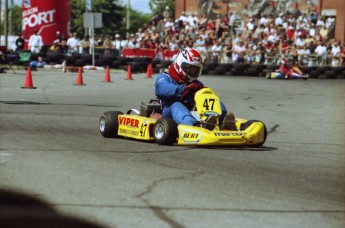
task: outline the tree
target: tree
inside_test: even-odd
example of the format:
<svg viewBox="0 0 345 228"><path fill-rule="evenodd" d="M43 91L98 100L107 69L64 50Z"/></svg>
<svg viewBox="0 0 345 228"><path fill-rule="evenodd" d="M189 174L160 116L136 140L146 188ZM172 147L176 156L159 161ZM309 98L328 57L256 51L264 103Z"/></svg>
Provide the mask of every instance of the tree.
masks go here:
<svg viewBox="0 0 345 228"><path fill-rule="evenodd" d="M21 32L21 25L22 13L22 9L20 6L16 5L15 5L11 8L9 8L9 11L12 12L12 18L11 16L12 23L13 24L8 26L12 26L12 34L8 34L11 35L13 35ZM2 29L4 29L4 21L6 20L2 20L0 25L1 31L1 34L4 34L4 30L3 32ZM3 16L5 15L0 15Z"/></svg>
<svg viewBox="0 0 345 228"><path fill-rule="evenodd" d="M173 13L173 17L174 19L175 5L175 0L150 0L149 3L149 8L150 8L152 12L157 13L155 12L163 13L164 10L166 6L169 6L170 9Z"/></svg>
<svg viewBox="0 0 345 228"><path fill-rule="evenodd" d="M110 35L113 37L116 34L120 34L121 37L125 37L126 31L126 6L122 5L120 0L93 0L93 12L102 13L103 28L96 29L95 32L99 34ZM86 7L85 0L72 0L71 30L80 34L84 34L85 30L83 24L83 15L86 11ZM143 14L134 10L130 10L130 19L131 25L128 33L135 33L144 23L148 23L151 19L151 15Z"/></svg>

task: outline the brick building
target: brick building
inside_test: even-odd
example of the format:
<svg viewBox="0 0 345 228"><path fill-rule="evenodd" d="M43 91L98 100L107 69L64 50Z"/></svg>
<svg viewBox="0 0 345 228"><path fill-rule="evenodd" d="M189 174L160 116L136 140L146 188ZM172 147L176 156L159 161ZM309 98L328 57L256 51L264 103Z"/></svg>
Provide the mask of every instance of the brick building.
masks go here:
<svg viewBox="0 0 345 228"><path fill-rule="evenodd" d="M335 24L335 38L339 40L344 43L345 41L345 0L318 0L319 4L316 8L312 5L311 10L316 9L319 15L327 15L336 17ZM187 14L192 13L200 13L197 2L197 0L175 0L175 16L176 18L180 16L182 11L185 11ZM217 13L225 15L229 11L241 12L245 8L249 1L250 0L232 0L231 3L226 3L222 2L218 3L220 9ZM307 12L308 8L307 4L307 0L305 0L300 3L295 3L293 6L303 12ZM276 0L272 0L272 4L276 4Z"/></svg>

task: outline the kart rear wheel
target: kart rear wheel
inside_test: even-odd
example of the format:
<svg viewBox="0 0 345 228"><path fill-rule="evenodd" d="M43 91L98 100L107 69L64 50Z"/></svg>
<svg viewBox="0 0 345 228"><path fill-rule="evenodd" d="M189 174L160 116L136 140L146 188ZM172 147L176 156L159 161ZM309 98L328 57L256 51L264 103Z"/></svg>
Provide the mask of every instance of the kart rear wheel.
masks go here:
<svg viewBox="0 0 345 228"><path fill-rule="evenodd" d="M262 143L254 144L250 145L250 147L258 147L262 146L265 142L267 137L267 129L265 125L262 121L256 120L249 120L243 124L240 129L240 130L244 131L245 130L252 124L256 122L261 122L264 126L264 139Z"/></svg>
<svg viewBox="0 0 345 228"><path fill-rule="evenodd" d="M173 120L169 118L161 118L157 120L154 126L153 135L155 140L157 144L162 145L171 145L175 143L178 135L177 129L177 125L174 120Z"/></svg>
<svg viewBox="0 0 345 228"><path fill-rule="evenodd" d="M123 114L122 112L116 111L109 111L107 112L106 112L100 117L99 126L100 133L106 138L114 138L118 137L118 127L119 125L118 120L118 116Z"/></svg>

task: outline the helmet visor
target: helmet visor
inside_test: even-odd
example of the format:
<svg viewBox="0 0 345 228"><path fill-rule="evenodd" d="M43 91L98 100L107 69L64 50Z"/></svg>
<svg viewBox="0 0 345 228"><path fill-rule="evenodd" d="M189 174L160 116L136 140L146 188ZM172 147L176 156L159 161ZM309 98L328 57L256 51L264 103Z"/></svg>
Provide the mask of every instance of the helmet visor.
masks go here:
<svg viewBox="0 0 345 228"><path fill-rule="evenodd" d="M201 71L201 67L199 66L189 64L185 62L183 62L181 66L182 70L191 77L195 78L196 79L200 75Z"/></svg>

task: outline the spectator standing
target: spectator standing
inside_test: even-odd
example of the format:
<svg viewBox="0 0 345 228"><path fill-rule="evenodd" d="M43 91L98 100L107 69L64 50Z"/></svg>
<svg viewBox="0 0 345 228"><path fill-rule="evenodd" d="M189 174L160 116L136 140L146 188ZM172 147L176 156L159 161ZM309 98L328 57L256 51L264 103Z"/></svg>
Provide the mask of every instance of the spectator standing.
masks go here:
<svg viewBox="0 0 345 228"><path fill-rule="evenodd" d="M185 12L183 11L179 18L178 17L178 21L182 21L184 25L188 20L188 19Z"/></svg>
<svg viewBox="0 0 345 228"><path fill-rule="evenodd" d="M230 12L229 15L229 25L230 35L235 34L235 29L236 15L234 13Z"/></svg>
<svg viewBox="0 0 345 228"><path fill-rule="evenodd" d="M158 22L156 26L156 31L158 35L159 33L159 37L164 37L165 33L165 23L164 21L168 20L165 18L163 19L162 17Z"/></svg>
<svg viewBox="0 0 345 228"><path fill-rule="evenodd" d="M339 42L335 42L332 46L330 56L330 61L332 66L336 66L341 62L340 57L341 49L339 44L337 43Z"/></svg>
<svg viewBox="0 0 345 228"><path fill-rule="evenodd" d="M324 43L320 41L319 42L315 50L316 55L317 53L318 58L318 60L317 58L319 64L326 64L327 60L327 49Z"/></svg>
<svg viewBox="0 0 345 228"><path fill-rule="evenodd" d="M57 45L60 45L62 40L62 37L60 31L56 31L56 38L53 43L57 43Z"/></svg>
<svg viewBox="0 0 345 228"><path fill-rule="evenodd" d="M80 42L77 36L77 33L74 32L70 38L68 38L67 42L68 50L68 54L79 53L79 50Z"/></svg>
<svg viewBox="0 0 345 228"><path fill-rule="evenodd" d="M83 36L85 37L81 40L80 45L82 49L82 54L89 54L90 52L90 39L89 35L85 35L87 36Z"/></svg>
<svg viewBox="0 0 345 228"><path fill-rule="evenodd" d="M120 56L121 50L121 42L119 34L116 34L115 37L115 39L112 43L113 48L114 48L116 53L115 54L116 56Z"/></svg>
<svg viewBox="0 0 345 228"><path fill-rule="evenodd" d="M111 40L111 38L108 34L107 37L106 35L103 42L103 46L102 46L104 50L104 55L110 55L110 49L112 48L113 44Z"/></svg>
<svg viewBox="0 0 345 228"><path fill-rule="evenodd" d="M17 51L21 51L24 50L24 46L25 42L24 37L23 39L21 32L20 34L19 32L18 37L15 42L16 47L16 51L15 49L16 53Z"/></svg>
<svg viewBox="0 0 345 228"><path fill-rule="evenodd" d="M163 13L163 17L168 19L171 18L172 18L172 12L169 7L170 6L166 6L164 12Z"/></svg>
<svg viewBox="0 0 345 228"><path fill-rule="evenodd" d="M43 40L41 36L41 35L38 34L38 30L35 30L33 34L31 35L28 43L29 49L32 53L39 53L41 48L43 45Z"/></svg>
<svg viewBox="0 0 345 228"><path fill-rule="evenodd" d="M222 46L220 45L218 40L214 40L214 43L211 48L212 58L214 62L219 63L220 61L221 54L222 48Z"/></svg>
<svg viewBox="0 0 345 228"><path fill-rule="evenodd" d="M234 46L234 54L236 55L235 59L237 60L233 61L239 63L244 63L245 61L246 48L244 44L244 42L245 41L241 40Z"/></svg>
<svg viewBox="0 0 345 228"><path fill-rule="evenodd" d="M328 32L329 32L327 27L325 25L323 26L322 27L319 32L320 36L321 36L322 40L326 41L328 38Z"/></svg>

